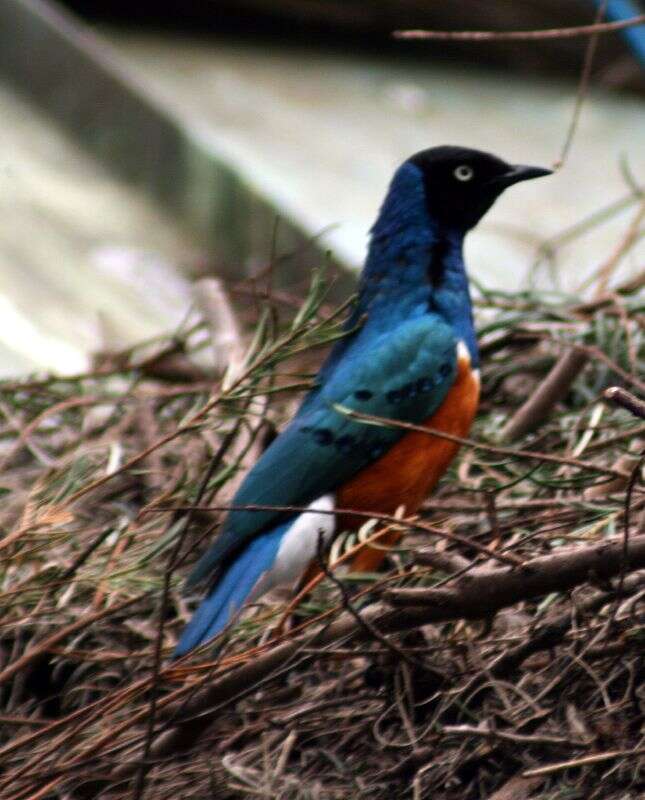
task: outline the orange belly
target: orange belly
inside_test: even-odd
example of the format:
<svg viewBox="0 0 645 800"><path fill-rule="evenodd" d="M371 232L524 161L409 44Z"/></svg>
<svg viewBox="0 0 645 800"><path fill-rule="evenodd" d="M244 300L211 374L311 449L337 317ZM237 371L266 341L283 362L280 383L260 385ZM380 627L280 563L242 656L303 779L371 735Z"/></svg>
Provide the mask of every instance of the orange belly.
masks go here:
<svg viewBox="0 0 645 800"><path fill-rule="evenodd" d="M377 513L392 514L402 505L408 515L416 511L448 467L459 447L457 443L416 431L406 434L378 460L358 473L336 493L336 507ZM455 382L438 410L422 424L443 432L459 436L467 436L478 405L479 393L478 375L471 370L468 358L460 358ZM354 558L353 569L357 571L373 571L384 557L384 551L366 547ZM339 529L356 529L366 520L345 514L339 518ZM394 545L401 535L393 532L388 539L382 539L379 544Z"/></svg>

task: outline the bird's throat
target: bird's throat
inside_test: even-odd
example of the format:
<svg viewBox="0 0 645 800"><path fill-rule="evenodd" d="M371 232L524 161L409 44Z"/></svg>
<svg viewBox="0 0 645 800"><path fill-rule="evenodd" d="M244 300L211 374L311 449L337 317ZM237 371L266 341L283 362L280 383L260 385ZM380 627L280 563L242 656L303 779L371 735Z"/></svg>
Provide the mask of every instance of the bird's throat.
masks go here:
<svg viewBox="0 0 645 800"><path fill-rule="evenodd" d="M448 271L455 269L455 264L461 264L462 270L465 274L461 252L461 243L456 243L450 235L441 234L431 243L427 266L427 278L432 288L436 290L441 287Z"/></svg>

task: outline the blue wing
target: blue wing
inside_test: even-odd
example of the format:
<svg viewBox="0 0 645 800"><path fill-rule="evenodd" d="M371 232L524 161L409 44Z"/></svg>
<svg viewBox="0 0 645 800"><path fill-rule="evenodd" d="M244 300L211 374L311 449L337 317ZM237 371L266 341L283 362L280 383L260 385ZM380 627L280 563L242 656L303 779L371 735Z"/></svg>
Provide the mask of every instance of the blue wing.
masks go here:
<svg viewBox="0 0 645 800"><path fill-rule="evenodd" d="M298 414L252 468L233 499L233 505L305 506L320 496L336 489L363 468L378 458L404 434L402 430L364 423L346 416L339 406L373 415L416 423L423 421L438 408L455 379L457 366L456 341L452 328L437 314L425 314L402 323L394 329L376 334L367 326L357 333L349 347L344 348L343 357L322 368L323 383L306 398ZM189 587L205 578L257 536L286 515L282 512L232 510L228 516L221 534L196 566L188 580Z"/></svg>
<svg viewBox="0 0 645 800"><path fill-rule="evenodd" d="M272 566L282 538L285 532L285 526L279 526L267 534L256 537L238 558L234 561L218 583L202 602L185 628L173 654L174 658L181 657L194 648L218 634L244 603L262 574Z"/></svg>

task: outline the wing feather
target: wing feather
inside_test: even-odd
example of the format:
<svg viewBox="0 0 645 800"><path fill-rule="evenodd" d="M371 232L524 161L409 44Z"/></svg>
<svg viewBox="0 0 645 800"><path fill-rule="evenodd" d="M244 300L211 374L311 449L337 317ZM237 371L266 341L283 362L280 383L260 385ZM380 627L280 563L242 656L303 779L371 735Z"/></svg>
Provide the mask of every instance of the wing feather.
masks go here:
<svg viewBox="0 0 645 800"><path fill-rule="evenodd" d="M326 372L324 384L306 398L299 413L264 453L246 477L233 500L233 505L306 506L316 498L334 490L380 456L403 435L402 430L362 423L342 413L342 407L378 416L415 423L423 421L438 408L455 379L457 368L456 341L452 328L438 315L427 314L404 322L394 330L376 337L359 335L330 373ZM208 576L255 537L285 516L283 512L231 510L220 536L198 563L187 581L191 586Z"/></svg>

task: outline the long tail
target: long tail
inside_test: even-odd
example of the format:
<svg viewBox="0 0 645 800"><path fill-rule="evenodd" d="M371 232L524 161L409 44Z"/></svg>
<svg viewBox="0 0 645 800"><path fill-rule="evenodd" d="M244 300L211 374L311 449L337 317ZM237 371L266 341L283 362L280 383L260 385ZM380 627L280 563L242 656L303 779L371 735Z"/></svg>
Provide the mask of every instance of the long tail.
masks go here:
<svg viewBox="0 0 645 800"><path fill-rule="evenodd" d="M184 630L173 654L173 658L179 658L201 644L211 639L221 632L245 602L252 596L262 577L273 565L283 536L288 525L281 525L267 533L253 540L231 564L197 609L189 623Z"/></svg>

